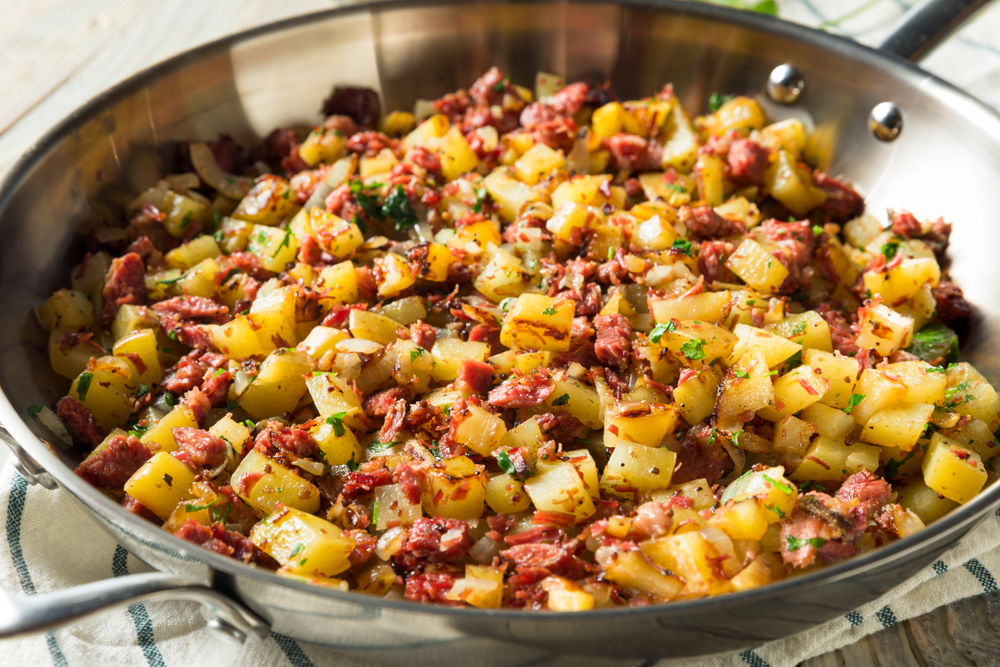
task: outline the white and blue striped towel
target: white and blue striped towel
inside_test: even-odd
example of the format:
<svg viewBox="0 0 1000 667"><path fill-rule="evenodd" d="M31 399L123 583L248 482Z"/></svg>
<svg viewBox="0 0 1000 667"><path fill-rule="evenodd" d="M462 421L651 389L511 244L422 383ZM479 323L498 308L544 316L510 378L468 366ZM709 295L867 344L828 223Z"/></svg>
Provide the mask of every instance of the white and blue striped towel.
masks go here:
<svg viewBox="0 0 1000 667"><path fill-rule="evenodd" d="M40 637L0 642L0 664L23 667L113 665L117 667L277 667L348 667L379 666L273 633L268 639L237 648L208 631L195 603L159 602L133 605ZM148 567L127 554L65 492L29 487L8 463L0 474L0 561L0 584L9 590L32 596L114 576L150 571ZM720 659L643 662L641 667L791 667L806 659L853 643L869 634L963 598L996 591L1000 570L1000 515L998 511L931 566L881 598L810 631ZM922 66L993 105L1000 106L1000 7L999 3L962 30L924 62ZM915 0L777 0L782 18L849 36L874 45ZM553 660L532 665L581 665L580 659Z"/></svg>

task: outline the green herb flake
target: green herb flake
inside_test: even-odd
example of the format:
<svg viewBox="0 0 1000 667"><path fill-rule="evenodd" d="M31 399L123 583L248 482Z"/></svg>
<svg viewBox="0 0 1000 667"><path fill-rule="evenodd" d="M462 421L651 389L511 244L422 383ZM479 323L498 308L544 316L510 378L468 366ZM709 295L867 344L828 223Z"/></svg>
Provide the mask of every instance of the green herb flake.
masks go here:
<svg viewBox="0 0 1000 667"><path fill-rule="evenodd" d="M291 232L290 228L286 228L284 236L280 244L277 248L272 255L272 259L276 258L279 253L283 248L290 247Z"/></svg>
<svg viewBox="0 0 1000 667"><path fill-rule="evenodd" d="M714 445L717 439L717 432L715 428L712 428L710 433L710 437L707 444L710 446Z"/></svg>
<svg viewBox="0 0 1000 667"><path fill-rule="evenodd" d="M781 519L788 517L783 511L774 504L764 504L764 508L774 513Z"/></svg>
<svg viewBox="0 0 1000 667"><path fill-rule="evenodd" d="M931 364L937 365L955 361L959 357L958 337L954 330L940 323L935 322L926 325L912 335L911 344L904 350Z"/></svg>
<svg viewBox="0 0 1000 667"><path fill-rule="evenodd" d="M375 440L370 443L367 447L367 451L371 454L377 454L387 450L394 446L397 443L393 442L382 442Z"/></svg>
<svg viewBox="0 0 1000 667"><path fill-rule="evenodd" d="M509 77L504 77L504 78L492 85L493 92L504 92L509 81Z"/></svg>
<svg viewBox="0 0 1000 667"><path fill-rule="evenodd" d="M184 278L183 274L175 278L167 279L157 281L157 284L170 285L175 284L180 281Z"/></svg>
<svg viewBox="0 0 1000 667"><path fill-rule="evenodd" d="M843 412L850 414L854 407L858 405L866 398L866 394L852 394L849 399L848 404L844 409L843 407Z"/></svg>
<svg viewBox="0 0 1000 667"><path fill-rule="evenodd" d="M779 489L782 492L787 495L793 495L794 493L793 489L789 486L772 478L765 474L762 476L765 481L772 486Z"/></svg>
<svg viewBox="0 0 1000 667"><path fill-rule="evenodd" d="M745 379L749 379L750 375L746 372L741 370L734 370L734 374L739 378Z"/></svg>
<svg viewBox="0 0 1000 667"><path fill-rule="evenodd" d="M394 222L397 230L413 227L418 223L417 217L411 206L405 190L402 185L397 185L393 191L386 198L382 210L383 217L391 218Z"/></svg>
<svg viewBox="0 0 1000 667"><path fill-rule="evenodd" d="M203 505L199 505L188 503L185 504L185 513L191 513L207 509L214 505L214 504L218 502L219 498L218 496L211 501Z"/></svg>
<svg viewBox="0 0 1000 667"><path fill-rule="evenodd" d="M496 456L496 459L500 468L508 475L515 476L516 472L514 465L507 454L507 450L499 452Z"/></svg>
<svg viewBox="0 0 1000 667"><path fill-rule="evenodd" d="M423 348L418 348L412 351L411 351L410 355L411 363L416 361L416 359L423 356L424 352Z"/></svg>
<svg viewBox="0 0 1000 667"><path fill-rule="evenodd" d="M190 224L193 218L193 213L194 212L190 211L184 215L181 221L180 225L182 229L186 229Z"/></svg>
<svg viewBox="0 0 1000 667"><path fill-rule="evenodd" d="M569 402L569 394L565 393L553 400L551 403L552 406L566 406Z"/></svg>
<svg viewBox="0 0 1000 667"><path fill-rule="evenodd" d="M734 96L721 94L717 92L713 92L709 98L709 107L712 113L716 112L726 103L732 100Z"/></svg>
<svg viewBox="0 0 1000 667"><path fill-rule="evenodd" d="M805 333L808 324L804 321L800 321L794 326L791 332L791 336L797 336L801 335Z"/></svg>
<svg viewBox="0 0 1000 667"><path fill-rule="evenodd" d="M289 554L288 558L291 559L293 558L303 551L305 547L301 541L295 545L293 551Z"/></svg>
<svg viewBox="0 0 1000 667"><path fill-rule="evenodd" d="M351 472L354 472L358 470L359 466L355 459L355 454L353 451L349 460L346 465Z"/></svg>
<svg viewBox="0 0 1000 667"><path fill-rule="evenodd" d="M27 409L28 415L32 416L36 415L41 412L44 406L36 404L31 404Z"/></svg>
<svg viewBox="0 0 1000 667"><path fill-rule="evenodd" d="M823 234L824 230L822 226L818 225L813 225L812 227L812 231L815 236L819 236Z"/></svg>
<svg viewBox="0 0 1000 667"><path fill-rule="evenodd" d="M695 361L704 359L706 357L703 347L708 343L703 339L685 341L681 346L680 350L688 360Z"/></svg>
<svg viewBox="0 0 1000 667"><path fill-rule="evenodd" d="M811 545L818 549L825 545L826 540L818 537L802 539L791 535L787 535L786 540L787 540L788 550L791 552L795 551L807 545Z"/></svg>
<svg viewBox="0 0 1000 667"><path fill-rule="evenodd" d="M140 400L149 394L149 389L148 385L140 384L137 391L136 396L136 400Z"/></svg>
<svg viewBox="0 0 1000 667"><path fill-rule="evenodd" d="M654 327L650 333L650 340L655 343L659 343L665 333L671 333L676 332L678 321L673 319L666 323L660 323L654 326Z"/></svg>
<svg viewBox="0 0 1000 667"><path fill-rule="evenodd" d="M375 500L373 506L372 524L378 525L379 505L377 500Z"/></svg>
<svg viewBox="0 0 1000 667"><path fill-rule="evenodd" d="M481 188L476 190L476 194L477 198L475 202L472 207L473 212L477 213L481 213L483 204L486 199L488 194L486 188Z"/></svg>
<svg viewBox="0 0 1000 667"><path fill-rule="evenodd" d="M77 392L80 401L84 401L89 390L93 377L92 373L88 372L83 372L79 377L77 381Z"/></svg>
<svg viewBox="0 0 1000 667"><path fill-rule="evenodd" d="M691 241L684 239L675 239L672 244L672 248L680 250L684 254L688 256L692 256L692 245Z"/></svg>
<svg viewBox="0 0 1000 667"><path fill-rule="evenodd" d="M557 314L557 310L551 307L548 307L542 311L542 314L547 316L551 316Z"/></svg>
<svg viewBox="0 0 1000 667"><path fill-rule="evenodd" d="M896 255L901 244L897 241L891 241L881 246L881 253L885 258L887 262L892 260Z"/></svg>
<svg viewBox="0 0 1000 667"><path fill-rule="evenodd" d="M346 431L343 425L343 420L346 416L346 410L345 412L341 412L331 415L326 418L326 423L332 426L334 431L335 436L340 437L345 435Z"/></svg>

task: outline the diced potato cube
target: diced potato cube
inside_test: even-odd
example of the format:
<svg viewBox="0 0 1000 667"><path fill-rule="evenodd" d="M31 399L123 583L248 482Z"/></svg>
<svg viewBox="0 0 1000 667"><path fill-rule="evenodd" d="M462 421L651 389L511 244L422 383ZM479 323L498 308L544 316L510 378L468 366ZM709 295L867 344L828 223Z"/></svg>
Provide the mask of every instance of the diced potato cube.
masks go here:
<svg viewBox="0 0 1000 667"><path fill-rule="evenodd" d="M630 441L652 447L659 447L664 437L674 429L679 413L677 407L658 404L628 403L618 406L605 420L605 446L613 448L619 440Z"/></svg>
<svg viewBox="0 0 1000 667"><path fill-rule="evenodd" d="M189 491L195 480L195 470L162 450L144 463L130 478L124 485L125 492L165 521L183 499L192 497Z"/></svg>
<svg viewBox="0 0 1000 667"><path fill-rule="evenodd" d="M415 147L437 147L440 143L440 139L449 131L450 123L447 117L437 113L421 123L401 141L401 147L405 152Z"/></svg>
<svg viewBox="0 0 1000 667"><path fill-rule="evenodd" d="M778 323L766 325L763 329L784 337L800 345L805 349L815 349L833 353L829 324L815 311L807 311L800 314L791 315Z"/></svg>
<svg viewBox="0 0 1000 667"><path fill-rule="evenodd" d="M270 227L258 224L254 226L249 239L248 251L259 259L262 267L271 271L282 272L289 263L294 262L298 252L299 242L289 229Z"/></svg>
<svg viewBox="0 0 1000 667"><path fill-rule="evenodd" d="M955 428L943 434L967 448L977 451L985 462L993 458L1000 452L1000 445L987 424L981 420L975 418L968 421L961 420Z"/></svg>
<svg viewBox="0 0 1000 667"><path fill-rule="evenodd" d="M365 423L358 418L364 418L361 399L347 384L333 373L316 373L305 379L306 386L320 415L325 419L329 417L343 413L343 423L353 429L366 428Z"/></svg>
<svg viewBox="0 0 1000 667"><path fill-rule="evenodd" d="M84 371L74 380L69 391L69 395L82 403L93 415L105 431L109 431L125 423L131 415L132 397L138 387L138 383L132 377L132 368L124 361L110 356L91 360Z"/></svg>
<svg viewBox="0 0 1000 667"><path fill-rule="evenodd" d="M424 243L412 248L408 254L411 268L415 278L435 282L442 282L447 279L450 265L455 258L451 251L447 246L437 243Z"/></svg>
<svg viewBox="0 0 1000 667"><path fill-rule="evenodd" d="M342 533L340 528L321 518L293 508L284 508L253 527L250 534L250 541L281 564L289 572L297 574L330 577L348 569L352 565L348 557L356 546L355 541Z"/></svg>
<svg viewBox="0 0 1000 667"><path fill-rule="evenodd" d="M349 316L348 327L352 335L356 338L373 341L382 345L389 345L397 341L397 331L399 324L395 321L383 315L360 309L351 309Z"/></svg>
<svg viewBox="0 0 1000 667"><path fill-rule="evenodd" d="M879 467L879 447L860 443L850 444L844 439L820 435L810 445L802 462L791 475L791 479L795 481L840 481L863 469L873 471Z"/></svg>
<svg viewBox="0 0 1000 667"><path fill-rule="evenodd" d="M185 404L181 403L176 406L151 428L139 438L152 451L174 452L179 447L173 435L173 428L198 428L198 423L191 408Z"/></svg>
<svg viewBox="0 0 1000 667"><path fill-rule="evenodd" d="M400 162L391 149L384 148L374 155L362 155L359 161L358 168L358 175L363 179L388 173Z"/></svg>
<svg viewBox="0 0 1000 667"><path fill-rule="evenodd" d="M690 172L694 165L700 145L698 137L686 113L676 99L671 97L672 106L668 124L667 139L663 146L661 165L664 170L673 167L679 172L686 173Z"/></svg>
<svg viewBox="0 0 1000 667"><path fill-rule="evenodd" d="M74 379L85 370L89 361L97 356L106 354L106 350L97 343L89 338L84 339L77 337L65 337L63 332L56 330L50 334L48 348L50 365L57 374L69 379Z"/></svg>
<svg viewBox="0 0 1000 667"><path fill-rule="evenodd" d="M260 348L256 354L264 354L277 348L293 346L296 341L295 330L296 296L294 287L280 287L256 298L251 306L248 317L259 340Z"/></svg>
<svg viewBox="0 0 1000 667"><path fill-rule="evenodd" d="M544 401L547 407L568 412L586 426L593 429L600 429L604 427L601 415L601 401L597 391L575 380L561 380L556 382L552 394Z"/></svg>
<svg viewBox="0 0 1000 667"><path fill-rule="evenodd" d="M201 235L182 245L166 253L164 259L168 268L186 270L191 268L204 260L217 257L221 251L215 239L210 235Z"/></svg>
<svg viewBox="0 0 1000 667"><path fill-rule="evenodd" d="M346 145L346 139L341 131L321 125L313 129L299 147L299 155L305 163L311 167L315 167L321 163L333 164L343 156Z"/></svg>
<svg viewBox="0 0 1000 667"><path fill-rule="evenodd" d="M819 434L836 438L845 438L850 436L857 424L854 418L842 410L820 403L815 403L802 411L801 418L814 425Z"/></svg>
<svg viewBox="0 0 1000 667"><path fill-rule="evenodd" d="M926 428L934 410L933 404L913 403L884 409L877 412L869 418L862 431L861 438L865 441L885 447L895 447L906 453L914 447Z"/></svg>
<svg viewBox="0 0 1000 667"><path fill-rule="evenodd" d="M574 202L566 202L556 210L546 223L546 228L558 239L570 244L580 246L583 242L584 236L594 216L586 205Z"/></svg>
<svg viewBox="0 0 1000 667"><path fill-rule="evenodd" d="M757 557L741 571L731 578L731 582L734 589L738 591L748 590L759 587L781 580L784 576L784 568L780 558L771 552L765 552Z"/></svg>
<svg viewBox="0 0 1000 667"><path fill-rule="evenodd" d="M731 294L728 290L719 292L705 292L688 296L657 298L649 298L650 311L656 322L668 322L674 319L681 321L720 322L728 316L731 306Z"/></svg>
<svg viewBox="0 0 1000 667"><path fill-rule="evenodd" d="M906 388L906 393L901 401L909 403L925 403L934 404L944 400L947 386L947 376L941 369L930 365L922 361L906 361L888 365L886 370L900 377Z"/></svg>
<svg viewBox="0 0 1000 667"><path fill-rule="evenodd" d="M677 233L671 224L659 215L655 215L637 225L633 239L633 243L641 248L652 250L666 250L672 248L674 241L678 238Z"/></svg>
<svg viewBox="0 0 1000 667"><path fill-rule="evenodd" d="M46 331L81 332L93 327L94 321L93 305L86 293L65 289L59 289L37 309L38 320Z"/></svg>
<svg viewBox="0 0 1000 667"><path fill-rule="evenodd" d="M249 439L251 434L249 429L243 424L233 420L230 415L227 415L213 425L209 430L211 434L221 438L233 447L238 454L242 454Z"/></svg>
<svg viewBox="0 0 1000 667"><path fill-rule="evenodd" d="M733 539L758 540L762 538L767 529L768 524L763 510L757 500L752 497L720 508L709 520L709 525L720 529Z"/></svg>
<svg viewBox="0 0 1000 667"><path fill-rule="evenodd" d="M336 349L336 343L351 337L347 331L323 326L317 326L312 329L303 341L299 343L296 349L305 354L311 359L317 362L327 354Z"/></svg>
<svg viewBox="0 0 1000 667"><path fill-rule="evenodd" d="M338 258L345 259L351 257L364 242L364 236L357 224L345 220L334 214L328 212L321 208L316 208L309 212L308 219L311 234L319 244L321 248Z"/></svg>
<svg viewBox="0 0 1000 667"><path fill-rule="evenodd" d="M892 288L894 299L885 299L891 303L895 303L901 299L907 299L915 295L923 285L928 284L932 287L936 287L939 283L941 272L937 260L933 257L924 257L920 258L904 258L901 263L888 271L889 281Z"/></svg>
<svg viewBox="0 0 1000 667"><path fill-rule="evenodd" d="M222 325L207 325L209 330L213 345L230 358L236 360L242 360L264 354L274 347L273 343L268 347L263 346L257 334L257 330L248 317L244 316L238 316L231 321Z"/></svg>
<svg viewBox="0 0 1000 667"><path fill-rule="evenodd" d="M231 476L231 484L243 500L256 509L269 514L275 511L280 502L287 508L298 509L311 514L319 510L319 492L315 485L290 471L276 461L252 448Z"/></svg>
<svg viewBox="0 0 1000 667"><path fill-rule="evenodd" d="M475 464L465 456L458 456L443 461L428 470L426 484L423 489L422 500L423 509L431 516L440 516L458 519L477 519L482 516L485 497L486 478L483 466Z"/></svg>
<svg viewBox="0 0 1000 667"><path fill-rule="evenodd" d="M449 417L452 424L457 423L454 432L455 440L469 449L483 456L490 456L493 451L498 448L501 440L507 431L504 421L498 416L491 413L480 405L470 403L460 412L452 412Z"/></svg>
<svg viewBox="0 0 1000 667"><path fill-rule="evenodd" d="M733 348L728 360L730 365L735 364L749 349L756 349L763 357L768 368L775 368L803 349L800 345L780 336L749 325L737 324L733 331L739 339Z"/></svg>
<svg viewBox="0 0 1000 667"><path fill-rule="evenodd" d="M805 128L801 120L794 117L762 127L760 131L762 145L773 150L783 150L788 152L796 159L800 159L807 138Z"/></svg>
<svg viewBox="0 0 1000 667"><path fill-rule="evenodd" d="M453 126L444 136L440 157L442 173L447 181L452 181L467 172L474 171L478 163L478 156L469 146L459 127Z"/></svg>
<svg viewBox="0 0 1000 667"><path fill-rule="evenodd" d="M716 500L710 484L705 477L676 485L664 490L650 492L650 499L659 502L666 502L671 498L677 496L691 498L693 505L693 510L699 511L715 507Z"/></svg>
<svg viewBox="0 0 1000 667"><path fill-rule="evenodd" d="M330 416L317 425L310 429L310 434L316 442L326 463L330 465L346 465L350 460L360 461L363 454L363 450L353 432L343 424L343 420Z"/></svg>
<svg viewBox="0 0 1000 667"><path fill-rule="evenodd" d="M596 512L592 497L586 487L584 481L573 465L567 462L558 461L551 463L539 461L535 475L524 482L524 488L537 510L575 516L577 520L587 519Z"/></svg>
<svg viewBox="0 0 1000 667"><path fill-rule="evenodd" d="M640 549L644 555L657 565L680 576L686 583L686 592L695 595L705 595L724 590L725 580L720 569L716 564L721 556L712 544L705 539L699 532L692 531L640 543Z"/></svg>
<svg viewBox="0 0 1000 667"><path fill-rule="evenodd" d="M697 321L671 321L666 330L660 334L659 344L667 350L683 365L697 367L714 364L719 359L724 359L730 356L739 339L736 335L719 326Z"/></svg>
<svg viewBox="0 0 1000 667"><path fill-rule="evenodd" d="M137 381L148 388L159 384L163 377L163 370L160 362L159 351L156 334L150 329L144 329L130 333L117 340L113 348L114 356L125 359L135 368L138 377Z"/></svg>
<svg viewBox="0 0 1000 667"><path fill-rule="evenodd" d="M789 415L774 426L773 452L781 458L782 462L792 467L796 466L804 456L811 439L818 431L817 427L808 421L804 413L802 419ZM855 423L850 417L841 413L850 423L852 429Z"/></svg>
<svg viewBox="0 0 1000 667"><path fill-rule="evenodd" d="M676 454L665 448L647 446L622 440L618 443L609 459L600 482L601 488L623 493L629 493L633 490L648 491L668 488L676 462Z"/></svg>
<svg viewBox="0 0 1000 667"><path fill-rule="evenodd" d="M721 503L737 502L753 497L761 503L767 523L775 523L791 514L795 506L798 492L795 486L784 475L784 469L781 465L771 468L764 468L746 473L727 487L721 498Z"/></svg>
<svg viewBox="0 0 1000 667"><path fill-rule="evenodd" d="M290 349L279 349L269 355L251 384L237 400L238 404L252 416L258 420L279 415L293 410L306 392L306 383L303 375L310 373L312 369L306 354Z"/></svg>
<svg viewBox="0 0 1000 667"><path fill-rule="evenodd" d="M693 424L699 423L712 414L715 409L715 402L718 386L722 378L720 371L713 367L706 367L696 371L695 375L688 377L675 387L673 395L674 402L687 422Z"/></svg>
<svg viewBox="0 0 1000 667"><path fill-rule="evenodd" d="M900 377L885 370L869 368L863 371L854 389L854 396L861 396L862 400L854 407L850 409L850 413L858 423L863 425L877 412L902 401L906 394L907 390Z"/></svg>
<svg viewBox="0 0 1000 667"><path fill-rule="evenodd" d="M726 261L726 266L745 282L759 292L766 294L772 294L779 289L789 274L788 269L775 257L766 251L762 246L752 239L746 238Z"/></svg>
<svg viewBox="0 0 1000 667"><path fill-rule="evenodd" d="M695 172L701 199L706 205L714 207L722 204L724 197L724 182L723 175L726 164L720 157L706 153L698 156L695 165Z"/></svg>
<svg viewBox="0 0 1000 667"><path fill-rule="evenodd" d="M659 569L652 565L641 553L636 551L617 551L606 568L605 577L609 580L629 592L646 595L658 602L666 602L677 596L684 587L684 583L675 576L662 573Z"/></svg>
<svg viewBox="0 0 1000 667"><path fill-rule="evenodd" d="M811 367L804 365L790 371L777 379L773 382L774 398L774 407L765 407L759 411L760 416L771 421L777 421L782 418L798 412L819 401L830 385L823 377L814 373Z"/></svg>
<svg viewBox="0 0 1000 667"><path fill-rule="evenodd" d="M1000 398L990 383L983 379L963 381L954 385L949 381L948 397L947 401L954 406L954 410L960 414L973 417L984 422L994 431L1000 428Z"/></svg>
<svg viewBox="0 0 1000 667"><path fill-rule="evenodd" d="M494 512L508 514L517 513L527 510L531 502L521 482L508 474L502 474L491 478L486 486L486 492L485 501Z"/></svg>
<svg viewBox="0 0 1000 667"><path fill-rule="evenodd" d="M803 363L811 367L822 377L830 383L829 388L820 401L827 405L837 408L843 408L848 406L852 394L859 374L859 364L855 359L815 349L803 349Z"/></svg>
<svg viewBox="0 0 1000 667"><path fill-rule="evenodd" d="M374 495L374 506L378 507L377 513L373 511L373 521L377 530L381 531L397 526L410 526L423 515L421 503L411 503L401 485L397 483L388 485L382 485L375 488Z"/></svg>
<svg viewBox="0 0 1000 667"><path fill-rule="evenodd" d="M929 524L946 514L958 505L958 503L940 494L929 486L920 478L912 478L899 491L900 495L899 501L902 506L916 514L925 524Z"/></svg>
<svg viewBox="0 0 1000 667"><path fill-rule="evenodd" d="M718 428L729 433L739 430L746 419L745 415L774 404L774 391L765 357L756 346L745 352L722 380L719 391L716 410Z"/></svg>
<svg viewBox="0 0 1000 667"><path fill-rule="evenodd" d="M776 160L772 162L765 175L764 184L765 189L794 215L798 217L804 217L809 211L823 203L826 198L825 193L814 185L809 171L802 165L787 151L779 151Z"/></svg>
<svg viewBox="0 0 1000 667"><path fill-rule="evenodd" d="M584 611L593 609L596 603L594 595L583 590L580 585L573 581L561 577L549 576L541 582L540 587L548 593L547 600L547 606L550 610L563 612L574 611Z"/></svg>
<svg viewBox="0 0 1000 667"><path fill-rule="evenodd" d="M375 260L375 276L378 287L378 294L382 296L393 296L413 286L415 279L409 266L404 258L393 253L389 253L381 258Z"/></svg>
<svg viewBox="0 0 1000 667"><path fill-rule="evenodd" d="M496 169L483 179L482 183L498 206L502 219L507 222L512 222L526 205L531 202L539 201L540 195L527 185L515 179L504 169Z"/></svg>
<svg viewBox="0 0 1000 667"><path fill-rule="evenodd" d="M467 564L464 578L456 580L452 587L446 595L447 599L466 603L479 608L499 608L502 602L503 586L503 571L499 568Z"/></svg>
<svg viewBox="0 0 1000 667"><path fill-rule="evenodd" d="M465 225L456 231L455 235L450 238L447 242L450 247L469 252L469 243L477 244L479 250L475 253L481 252L490 244L498 246L503 242L496 225L490 221L481 221Z"/></svg>
<svg viewBox="0 0 1000 667"><path fill-rule="evenodd" d="M913 333L913 319L902 315L882 304L878 304L867 309L861 320L861 329L857 339L858 347L873 349L881 355L886 356L908 345Z"/></svg>
<svg viewBox="0 0 1000 667"><path fill-rule="evenodd" d="M207 200L196 193L189 193L195 196L187 196L171 192L168 196L168 203L166 213L166 217L162 222L165 229L174 237L181 238L187 236L192 222L204 222L208 211Z"/></svg>
<svg viewBox="0 0 1000 667"><path fill-rule="evenodd" d="M949 500L963 504L974 498L981 491L987 480L987 474L978 452L970 450L936 432L932 437L931 444L926 453L922 465L926 485Z"/></svg>
<svg viewBox="0 0 1000 667"><path fill-rule="evenodd" d="M472 341L463 341L457 338L443 338L436 341L431 351L434 364L431 371L432 377L441 382L450 382L455 381L465 359L480 361L485 361L489 357L490 347L488 343Z"/></svg>
<svg viewBox="0 0 1000 667"><path fill-rule="evenodd" d="M530 185L534 185L547 176L554 170L563 166L565 161L562 153L551 148L542 142L535 144L515 162L513 170L515 176L522 181Z"/></svg>
<svg viewBox="0 0 1000 667"><path fill-rule="evenodd" d="M572 300L555 298L537 294L522 294L510 309L505 319L501 332L501 343L513 349L528 349L564 352L569 350L570 342L570 331L574 315L575 305Z"/></svg>
<svg viewBox="0 0 1000 667"><path fill-rule="evenodd" d="M721 135L731 130L739 130L746 129L761 130L767 120L758 102L750 97L738 96L723 103L713 115L703 118L703 128L706 133L716 135Z"/></svg>
<svg viewBox="0 0 1000 667"><path fill-rule="evenodd" d="M536 452L543 439L541 430L533 416L509 430L502 439L502 448L509 449L521 447L528 449L532 452Z"/></svg>
<svg viewBox="0 0 1000 667"><path fill-rule="evenodd" d="M521 260L505 250L499 249L493 255L490 260L474 280L474 287L497 304L507 297L516 297L527 291L530 285L531 275L525 268Z"/></svg>

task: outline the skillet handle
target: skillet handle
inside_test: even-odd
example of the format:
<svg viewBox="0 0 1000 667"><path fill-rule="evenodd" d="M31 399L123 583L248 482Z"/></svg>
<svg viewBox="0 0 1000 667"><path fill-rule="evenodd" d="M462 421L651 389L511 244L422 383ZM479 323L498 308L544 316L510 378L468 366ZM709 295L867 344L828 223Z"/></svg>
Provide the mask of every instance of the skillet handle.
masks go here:
<svg viewBox="0 0 1000 667"><path fill-rule="evenodd" d="M889 34L877 48L913 61L921 60L954 31L990 2L990 0L925 0L907 11L891 29Z"/></svg>
<svg viewBox="0 0 1000 667"><path fill-rule="evenodd" d="M16 596L0 587L0 639L15 638L56 629L104 611L139 602L161 600L188 600L200 603L209 627L242 644L252 637L262 639L268 636L269 626L255 614L222 593L176 576L160 573L131 575L94 582L55 592L27 597Z"/></svg>

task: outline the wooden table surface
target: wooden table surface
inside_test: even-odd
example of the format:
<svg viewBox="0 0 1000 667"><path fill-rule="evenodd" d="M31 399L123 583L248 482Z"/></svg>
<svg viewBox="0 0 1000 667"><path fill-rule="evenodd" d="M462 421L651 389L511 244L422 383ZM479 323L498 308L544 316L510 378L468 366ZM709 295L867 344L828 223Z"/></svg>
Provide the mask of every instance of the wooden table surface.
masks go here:
<svg viewBox="0 0 1000 667"><path fill-rule="evenodd" d="M338 3L321 0L172 0L163 3L147 0L34 0L30 2L1 1L0 14L6 18L0 25L0 88L4 97L0 109L0 176L51 126L95 94L135 72L183 50L221 36L283 18L333 6ZM1000 592L990 595L967 599L876 633L849 647L804 661L803 667L897 667L902 666L981 667L1000 664ZM0 463L6 458L6 450L0 446Z"/></svg>

